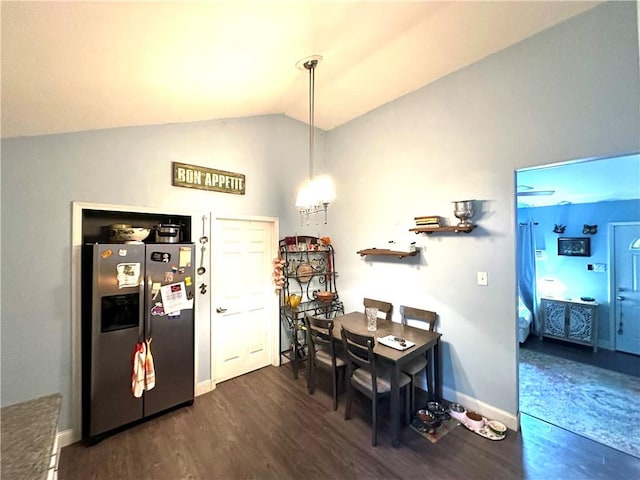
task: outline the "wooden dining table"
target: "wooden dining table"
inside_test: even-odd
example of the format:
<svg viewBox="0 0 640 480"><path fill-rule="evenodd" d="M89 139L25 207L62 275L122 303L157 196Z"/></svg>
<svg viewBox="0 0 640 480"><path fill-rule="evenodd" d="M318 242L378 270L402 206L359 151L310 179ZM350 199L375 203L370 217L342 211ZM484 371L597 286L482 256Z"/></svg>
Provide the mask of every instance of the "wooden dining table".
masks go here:
<svg viewBox="0 0 640 480"><path fill-rule="evenodd" d="M392 436L392 447L398 447L400 443L400 407L399 374L404 364L419 355L428 355L428 368L431 368L429 391L430 400L441 401L441 368L439 346L441 334L382 319L377 319L377 331L367 331L367 318L363 312L353 312L343 315L339 315L333 318L334 324L333 333L334 337L341 340L341 326L360 334L371 335L376 338L374 353L381 362L392 366L391 373L391 400L390 405ZM379 343L377 339L389 335L402 338L416 344L405 350L399 350Z"/></svg>

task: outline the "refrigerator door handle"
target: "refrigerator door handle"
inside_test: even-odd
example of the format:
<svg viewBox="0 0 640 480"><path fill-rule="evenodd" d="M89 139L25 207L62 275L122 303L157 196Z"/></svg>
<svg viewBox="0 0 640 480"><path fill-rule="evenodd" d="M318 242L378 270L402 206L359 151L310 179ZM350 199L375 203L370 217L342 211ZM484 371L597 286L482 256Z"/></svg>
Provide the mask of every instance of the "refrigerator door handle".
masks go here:
<svg viewBox="0 0 640 480"><path fill-rule="evenodd" d="M139 284L139 299L138 304L139 302L138 333L138 341L140 342L144 340L144 311L145 307L144 284L144 280L141 280Z"/></svg>
<svg viewBox="0 0 640 480"><path fill-rule="evenodd" d="M151 319L152 315L145 313L144 318L147 323L146 326L146 340L152 337L151 328ZM150 304L151 303L152 297L152 293L153 285L151 275L147 275L147 297L145 298L149 299Z"/></svg>

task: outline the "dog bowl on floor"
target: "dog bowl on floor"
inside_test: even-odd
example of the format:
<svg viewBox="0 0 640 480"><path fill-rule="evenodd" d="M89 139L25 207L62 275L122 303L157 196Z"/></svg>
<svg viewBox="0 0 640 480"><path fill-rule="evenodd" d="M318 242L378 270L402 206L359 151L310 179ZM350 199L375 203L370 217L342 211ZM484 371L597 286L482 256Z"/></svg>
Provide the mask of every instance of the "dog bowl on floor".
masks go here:
<svg viewBox="0 0 640 480"><path fill-rule="evenodd" d="M490 420L492 421L487 422L489 429L498 435L505 435L507 430L506 426L500 422L495 420Z"/></svg>
<svg viewBox="0 0 640 480"><path fill-rule="evenodd" d="M427 409L436 415L441 415L445 413L446 413L446 408L441 404L437 402L428 402L427 405Z"/></svg>
<svg viewBox="0 0 640 480"><path fill-rule="evenodd" d="M436 424L437 422L436 416L431 412L430 411L425 409L422 409L417 411L416 417L421 421L423 425L428 426L432 426Z"/></svg>

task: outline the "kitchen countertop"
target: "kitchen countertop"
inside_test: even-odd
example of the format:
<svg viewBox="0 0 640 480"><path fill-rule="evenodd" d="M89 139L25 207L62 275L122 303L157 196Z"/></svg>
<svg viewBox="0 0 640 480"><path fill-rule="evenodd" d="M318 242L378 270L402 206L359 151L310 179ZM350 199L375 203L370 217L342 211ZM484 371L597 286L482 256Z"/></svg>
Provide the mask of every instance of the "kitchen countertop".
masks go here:
<svg viewBox="0 0 640 480"><path fill-rule="evenodd" d="M2 478L13 479L46 479L48 472L54 444L62 398L60 394L54 394L4 407L0 410L1 432L1 472Z"/></svg>

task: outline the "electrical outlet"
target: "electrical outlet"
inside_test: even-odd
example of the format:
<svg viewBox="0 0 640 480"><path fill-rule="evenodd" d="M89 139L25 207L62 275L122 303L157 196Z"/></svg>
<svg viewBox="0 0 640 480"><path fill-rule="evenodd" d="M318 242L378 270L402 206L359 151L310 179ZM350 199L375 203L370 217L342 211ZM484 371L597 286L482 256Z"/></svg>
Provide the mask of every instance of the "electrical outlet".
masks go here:
<svg viewBox="0 0 640 480"><path fill-rule="evenodd" d="M606 270L606 264L602 263L597 263L593 264L593 271L596 272L605 272Z"/></svg>
<svg viewBox="0 0 640 480"><path fill-rule="evenodd" d="M488 276L487 272L477 272L477 284L483 286L487 286L488 284Z"/></svg>

